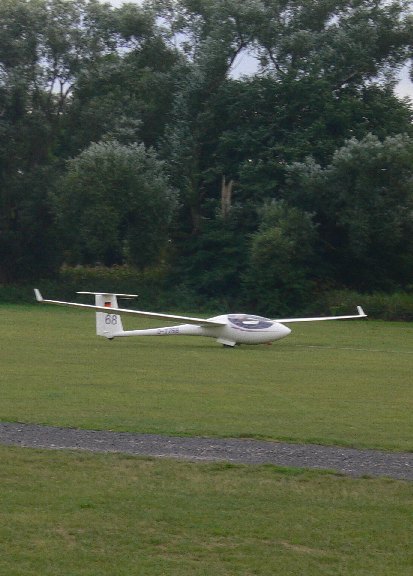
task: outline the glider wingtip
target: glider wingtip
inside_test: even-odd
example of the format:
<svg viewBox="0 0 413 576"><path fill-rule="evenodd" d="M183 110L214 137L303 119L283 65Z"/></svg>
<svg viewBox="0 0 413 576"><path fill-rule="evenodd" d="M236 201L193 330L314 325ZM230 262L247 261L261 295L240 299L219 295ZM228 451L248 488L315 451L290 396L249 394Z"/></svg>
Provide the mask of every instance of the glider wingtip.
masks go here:
<svg viewBox="0 0 413 576"><path fill-rule="evenodd" d="M40 292L37 288L34 288L34 291L36 299L38 302L42 302L43 300L43 298Z"/></svg>
<svg viewBox="0 0 413 576"><path fill-rule="evenodd" d="M360 316L367 317L367 315L364 311L362 307L363 306L357 306L358 313Z"/></svg>

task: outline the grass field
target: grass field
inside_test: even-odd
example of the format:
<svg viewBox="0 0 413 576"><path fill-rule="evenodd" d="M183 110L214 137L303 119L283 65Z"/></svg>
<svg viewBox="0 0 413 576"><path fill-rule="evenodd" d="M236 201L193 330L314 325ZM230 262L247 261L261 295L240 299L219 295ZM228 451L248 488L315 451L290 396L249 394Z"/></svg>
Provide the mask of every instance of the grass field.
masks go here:
<svg viewBox="0 0 413 576"><path fill-rule="evenodd" d="M35 450L0 447L0 469L1 539L0 572L1 576L142 576L223 576L244 575L275 576L279 575L332 576L411 576L413 564L411 522L413 507L411 483L387 480L353 479L321 473L285 469L279 470L271 466L250 467L219 464L195 464L121 456Z"/></svg>
<svg viewBox="0 0 413 576"><path fill-rule="evenodd" d="M0 446L0 576L190 576L372 576L410 576L413 569L411 520L413 512L413 483L380 479L353 479L326 473L261 466L237 466L225 464L199 464L116 455L34 450ZM56 425L186 435L247 436L406 450L412 449L412 325L364 321L296 325L291 336L271 346L224 349L208 338L133 338L110 342L94 336L94 316L78 311L37 306L0 306L2 333L0 352L0 419Z"/></svg>
<svg viewBox="0 0 413 576"><path fill-rule="evenodd" d="M94 335L94 313L40 306L0 306L2 332L0 420L17 421L88 428L184 435L238 436L401 450L413 450L413 324L368 321L328 322L292 325L293 331L289 337L270 346L245 346L234 349L224 349L211 339L182 337L128 338L110 342ZM153 326L149 321L128 319L126 328Z"/></svg>

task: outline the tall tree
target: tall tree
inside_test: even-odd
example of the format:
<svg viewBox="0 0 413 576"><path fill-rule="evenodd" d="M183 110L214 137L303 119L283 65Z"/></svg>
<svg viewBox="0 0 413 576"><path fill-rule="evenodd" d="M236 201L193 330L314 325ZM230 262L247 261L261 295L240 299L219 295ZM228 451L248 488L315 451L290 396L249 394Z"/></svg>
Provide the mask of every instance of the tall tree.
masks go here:
<svg viewBox="0 0 413 576"><path fill-rule="evenodd" d="M410 48L412 37L411 3L405 0L322 0L312 2L269 0L262 3L263 19L257 35L257 49L263 69L270 70L281 80L288 77L298 80L307 76L327 79L336 91L351 85L364 85L370 81L388 82L395 79L397 72L410 56Z"/></svg>
<svg viewBox="0 0 413 576"><path fill-rule="evenodd" d="M190 226L194 234L200 230L201 206L205 193L205 174L210 168L210 149L215 143L216 136L211 127L214 121L214 104L217 93L227 78L238 55L247 48L253 38L251 32L251 21L256 19L258 2L252 1L241 4L232 0L221 2L217 0L203 0L199 1L184 0L169 3L157 2L157 7L162 6L160 13L168 24L168 31L172 39L186 38L181 43L181 48L187 59L184 76L180 73L182 80L176 95L165 145L170 163L174 181L181 192L183 201L190 214Z"/></svg>
<svg viewBox="0 0 413 576"><path fill-rule="evenodd" d="M176 204L175 195L169 184L164 172L164 166L154 151L137 144L126 146L114 141L93 144L77 157L69 161L68 170L61 183L55 197L55 205L61 227L64 251L68 264L94 264L98 262L107 265L127 263L143 268L158 262L168 239L168 230L172 220Z"/></svg>
<svg viewBox="0 0 413 576"><path fill-rule="evenodd" d="M302 307L311 298L315 278L314 271L316 260L315 248L317 236L317 227L313 220L312 215L283 201L265 204L260 211L261 220L258 230L251 238L248 257L243 276L244 288L246 292L246 299L258 312L275 315L290 314Z"/></svg>
<svg viewBox="0 0 413 576"><path fill-rule="evenodd" d="M227 113L214 116L220 123L220 133L216 125L217 143L213 157L216 176L223 172L236 181L233 198L235 202L250 202L261 203L267 198L279 198L286 174L286 166L295 161L304 161L307 156L312 156L322 165L328 165L336 149L344 145L345 141L353 137L360 139L371 132L381 139L404 132L412 134L412 110L408 103L397 98L389 86L370 85L360 88L348 87L336 95L326 80L307 78L297 81L286 80L282 82L270 75L238 81L227 81L216 102L216 107Z"/></svg>
<svg viewBox="0 0 413 576"><path fill-rule="evenodd" d="M0 23L2 32L0 40L0 129L3 137L0 146L0 280L10 281L32 276L35 272L38 253L27 249L27 229L32 230L32 244L48 246L54 245L49 203L47 195L54 178L55 171L51 169L55 160L56 145L59 139L62 119L69 103L69 96L80 71L89 66L100 56L113 49L113 36L107 16L109 9L95 0L77 0L71 3L60 0L4 0L0 5ZM48 264L44 260L37 273L49 274L54 271L58 259L54 256ZM41 211L26 209L30 206L44 207ZM49 252L44 248L43 255Z"/></svg>
<svg viewBox="0 0 413 576"><path fill-rule="evenodd" d="M310 3L293 0L252 0L245 2L206 0L173 0L155 3L169 26L168 30L186 55L188 70L175 99L174 113L169 127L167 145L176 184L182 192L184 203L191 211L193 231L200 227L203 201L208 198L212 181L217 192L223 175L229 180L243 171L246 176L257 162L263 174L272 175L275 171L282 175L285 164L303 157L318 146L320 156L333 153L337 136L344 142L359 123L364 125L364 134L373 129L369 122L380 124L376 117L372 119L367 101L372 95L371 85L380 86L390 96L397 73L409 57L412 37L412 25L408 3L404 1L364 0L324 0ZM222 91L228 96L228 78L237 56L246 50L254 52L261 62L261 71L269 77L251 82L248 88L250 101L236 102L245 92L245 80L232 87L232 100L222 98ZM251 146L249 157L239 158L236 138ZM245 122L253 122L258 131L256 135L252 130L245 136ZM262 110L263 90L267 90L267 107ZM225 135L225 126L235 134L232 140ZM241 167L234 165L237 161L250 162ZM274 162L274 148L278 157ZM287 134L290 142L285 143Z"/></svg>
<svg viewBox="0 0 413 576"><path fill-rule="evenodd" d="M175 70L172 71L180 57L179 52L165 40L156 25L156 15L148 5L126 4L111 12L113 41L116 49L95 59L91 65L83 68L74 87L71 105L65 120L65 144L70 155L76 155L80 149L107 136L118 139L124 143L143 142L148 146L159 146L164 132L177 81Z"/></svg>
<svg viewBox="0 0 413 576"><path fill-rule="evenodd" d="M381 141L375 136L369 135L361 140L352 139L336 152L330 165L323 169L312 160L291 165L288 170L290 179L285 193L288 201L307 210L314 212L319 228L320 243L319 248L324 264L324 280L337 282L345 286L367 290L396 288L410 283L413 263L413 139L406 135L393 136Z"/></svg>

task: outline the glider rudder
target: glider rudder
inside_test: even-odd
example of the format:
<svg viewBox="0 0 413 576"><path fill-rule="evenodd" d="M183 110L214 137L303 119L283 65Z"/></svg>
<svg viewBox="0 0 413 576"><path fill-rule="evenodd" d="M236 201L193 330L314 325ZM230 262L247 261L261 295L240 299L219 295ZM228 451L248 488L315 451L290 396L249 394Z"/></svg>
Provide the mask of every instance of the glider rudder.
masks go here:
<svg viewBox="0 0 413 576"><path fill-rule="evenodd" d="M124 332L121 317L110 310L119 308L117 300L117 296L124 298L132 298L137 296L135 295L125 294L86 292L82 291L77 294L89 294L95 296L95 305L101 307L107 308L109 312L96 312L96 335L111 339L119 335Z"/></svg>

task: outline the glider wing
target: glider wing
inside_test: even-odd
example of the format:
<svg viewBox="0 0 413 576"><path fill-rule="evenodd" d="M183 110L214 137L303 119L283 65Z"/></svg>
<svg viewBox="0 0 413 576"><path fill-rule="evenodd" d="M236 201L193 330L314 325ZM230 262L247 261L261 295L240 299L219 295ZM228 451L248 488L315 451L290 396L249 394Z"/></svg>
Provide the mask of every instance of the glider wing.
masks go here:
<svg viewBox="0 0 413 576"><path fill-rule="evenodd" d="M203 326L222 326L226 323L206 319L191 317L158 313L143 311L128 309L108 307L77 303L44 299L38 289L34 289L37 301L43 303L74 307L85 309L93 310L96 312L101 312L113 314L129 314L147 318L160 319L170 321Z"/></svg>
<svg viewBox="0 0 413 576"><path fill-rule="evenodd" d="M334 320L348 319L368 317L361 306L357 306L358 315L333 316L324 317L302 318L295 318L279 319L273 320L276 322L282 323L305 322L315 321Z"/></svg>

